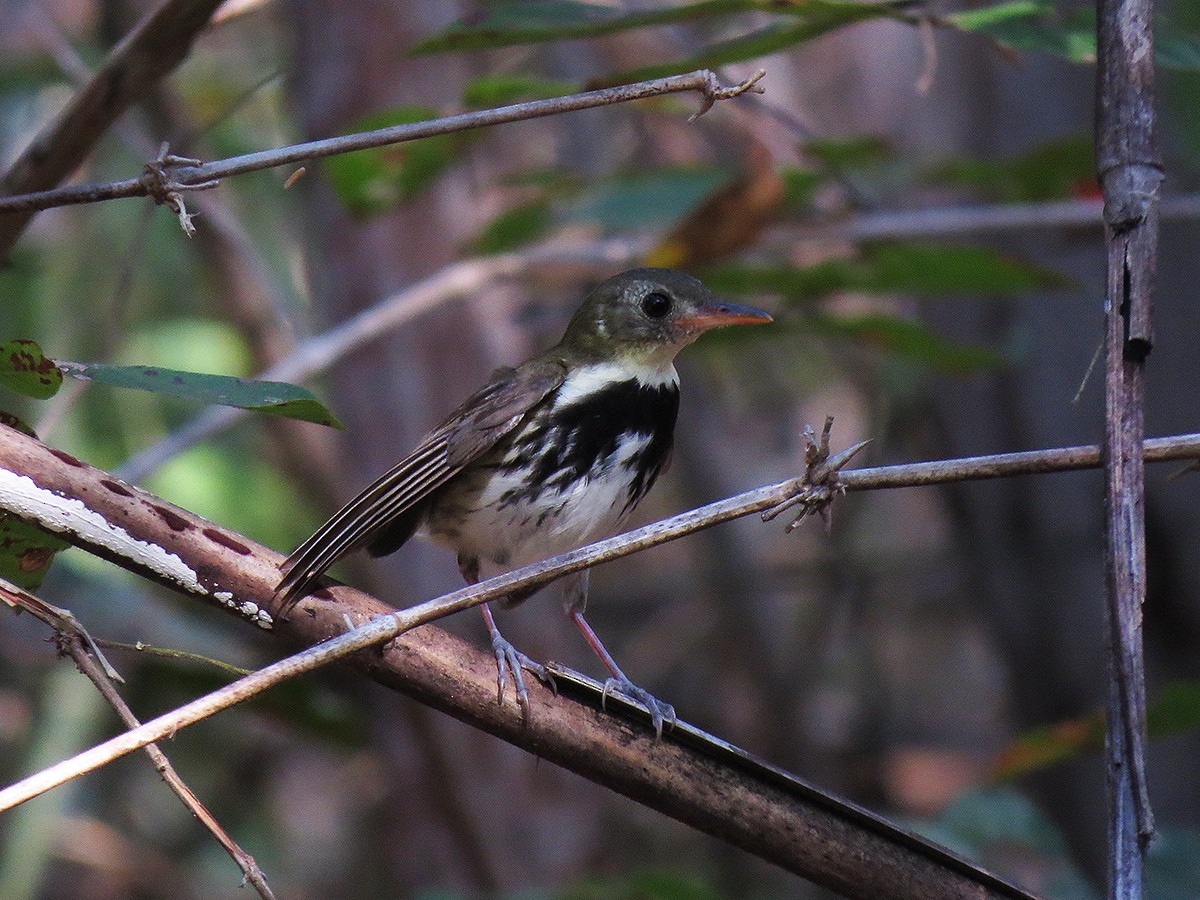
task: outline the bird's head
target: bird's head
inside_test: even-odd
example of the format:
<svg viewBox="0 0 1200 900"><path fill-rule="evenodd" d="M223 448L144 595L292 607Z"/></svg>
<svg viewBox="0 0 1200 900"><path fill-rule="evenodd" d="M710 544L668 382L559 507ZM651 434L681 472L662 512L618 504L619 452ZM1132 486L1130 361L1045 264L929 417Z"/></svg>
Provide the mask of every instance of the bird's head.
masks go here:
<svg viewBox="0 0 1200 900"><path fill-rule="evenodd" d="M581 360L628 359L639 363L668 365L677 353L707 330L728 325L770 323L772 317L759 309L720 301L696 278L674 270L654 268L635 268L609 278L590 293L571 320L560 346Z"/></svg>

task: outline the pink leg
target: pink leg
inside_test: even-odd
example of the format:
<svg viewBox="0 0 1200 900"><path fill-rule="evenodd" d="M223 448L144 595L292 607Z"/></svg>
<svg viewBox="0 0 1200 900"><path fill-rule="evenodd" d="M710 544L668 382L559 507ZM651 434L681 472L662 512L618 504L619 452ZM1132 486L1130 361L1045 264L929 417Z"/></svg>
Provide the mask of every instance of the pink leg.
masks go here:
<svg viewBox="0 0 1200 900"><path fill-rule="evenodd" d="M570 612L570 617L584 637L586 641L608 670L611 676L604 685L602 702L611 693L615 691L645 706L651 717L657 739L661 737L664 721L674 725L677 717L672 706L656 699L648 691L633 684L623 672L584 617L582 610L577 609Z"/></svg>

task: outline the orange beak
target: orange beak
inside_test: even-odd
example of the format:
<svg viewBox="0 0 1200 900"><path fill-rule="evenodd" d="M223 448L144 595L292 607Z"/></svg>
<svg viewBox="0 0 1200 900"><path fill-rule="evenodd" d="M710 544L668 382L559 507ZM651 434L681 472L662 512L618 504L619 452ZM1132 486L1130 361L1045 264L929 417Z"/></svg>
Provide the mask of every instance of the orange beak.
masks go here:
<svg viewBox="0 0 1200 900"><path fill-rule="evenodd" d="M694 314L677 319L677 324L690 330L705 331L714 328L735 325L755 325L772 323L773 319L768 313L753 307L725 302L714 302L703 305Z"/></svg>

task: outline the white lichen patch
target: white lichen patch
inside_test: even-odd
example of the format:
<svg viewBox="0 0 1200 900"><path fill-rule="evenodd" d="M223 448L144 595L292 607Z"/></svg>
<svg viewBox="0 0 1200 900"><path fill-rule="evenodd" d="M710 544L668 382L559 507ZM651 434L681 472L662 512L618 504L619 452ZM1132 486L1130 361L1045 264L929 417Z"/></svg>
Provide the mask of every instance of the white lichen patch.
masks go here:
<svg viewBox="0 0 1200 900"><path fill-rule="evenodd" d="M209 594L208 590L202 585L196 572L177 555L156 544L136 539L122 528L109 521L77 499L62 496L38 486L31 478L0 467L0 509L10 510L18 516L32 521L48 531L77 536L86 542L109 551L163 578L192 593ZM250 602L237 606L233 593L219 590L211 595L220 602L241 613L262 628L272 628L271 616Z"/></svg>

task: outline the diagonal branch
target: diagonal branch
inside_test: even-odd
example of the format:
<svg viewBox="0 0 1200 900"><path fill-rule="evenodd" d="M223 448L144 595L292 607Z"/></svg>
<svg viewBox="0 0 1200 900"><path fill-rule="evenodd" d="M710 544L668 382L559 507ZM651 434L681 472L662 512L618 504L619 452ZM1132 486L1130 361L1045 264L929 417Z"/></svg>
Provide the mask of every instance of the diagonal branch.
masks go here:
<svg viewBox="0 0 1200 900"><path fill-rule="evenodd" d="M955 896L1024 896L1020 891L863 811L735 751L719 740L687 728L656 743L650 731L600 711L599 690L579 695L588 705L530 684L535 713L527 723L514 703L496 704L493 657L433 627L425 627L347 660L371 677L466 722L828 887L856 896L938 897ZM397 613L374 598L345 586L330 586L309 597L286 623L273 618L281 556L12 430L0 427L0 506L62 534L89 550L305 645L335 639L277 666L292 672L326 662L348 646L364 648L396 635L400 628L429 620L524 585L531 585L746 514L772 509L804 487L804 479L792 479L710 505ZM842 473L846 488L891 486L1098 465L1099 447L1084 448ZM1200 456L1200 434L1148 442L1148 453L1159 459L1194 459ZM161 719L113 740L128 751L163 727ZM272 667L250 676L233 690L260 689L278 679L280 671ZM184 707L191 721L220 707L204 698L201 709ZM19 802L29 784L0 792L6 803ZM345 634L346 622L366 628Z"/></svg>
<svg viewBox="0 0 1200 900"><path fill-rule="evenodd" d="M113 683L123 681L101 653L96 643L71 612L52 605L0 578L0 601L18 610L28 611L53 629L60 652L70 657L77 667L94 685L107 702L111 705L127 728L137 728L140 723ZM188 786L155 742L144 744L144 749L162 778L190 812L202 823L242 870L246 883L250 883L264 900L274 900L274 896L261 869L253 857L239 846Z"/></svg>
<svg viewBox="0 0 1200 900"><path fill-rule="evenodd" d="M142 98L153 85L171 72L186 57L197 35L204 29L222 0L168 0L148 15L114 48L86 86L77 92L61 113L36 136L0 181L0 195L13 195L47 191L70 175L85 160L98 141L128 106ZM11 215L0 216L0 262L5 260L37 207L27 207Z"/></svg>
<svg viewBox="0 0 1200 900"><path fill-rule="evenodd" d="M722 87L712 71L700 70L689 73L543 100L530 101L487 110L467 112L441 118L302 143L206 163L169 158L158 165L150 163L141 177L118 181L30 192L17 196L0 197L0 213L23 213L60 206L150 195L160 202L168 202L173 193L212 187L222 178L351 152L491 126L678 93L697 92L703 97L700 115L718 101L732 98L746 92L762 92L757 83L764 75L762 71L733 87ZM21 218L21 225L28 216L0 216L0 228L10 219ZM0 252L6 252L6 246L0 242Z"/></svg>

